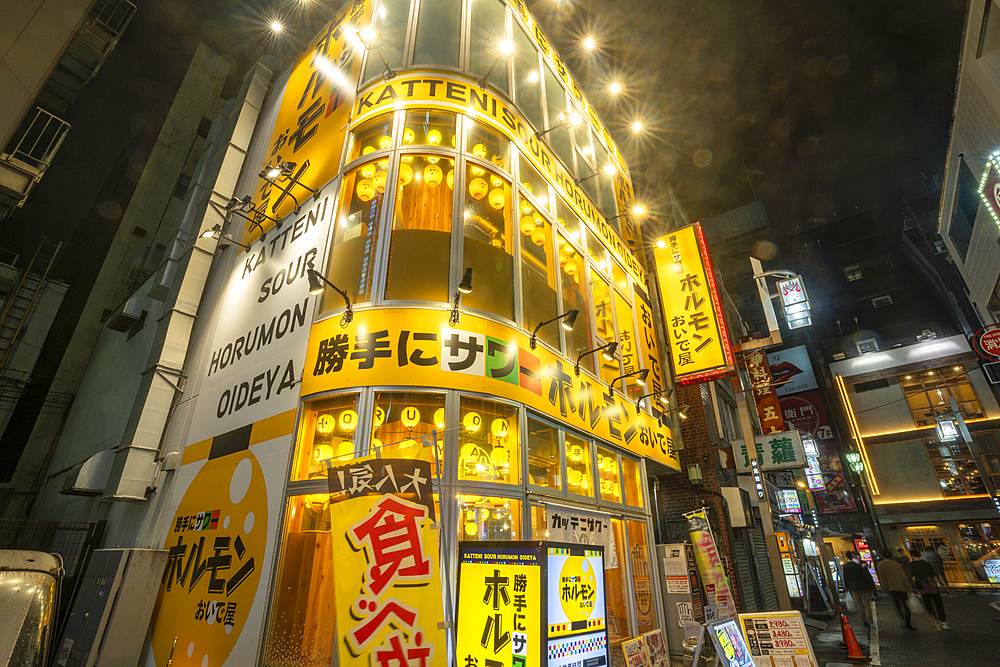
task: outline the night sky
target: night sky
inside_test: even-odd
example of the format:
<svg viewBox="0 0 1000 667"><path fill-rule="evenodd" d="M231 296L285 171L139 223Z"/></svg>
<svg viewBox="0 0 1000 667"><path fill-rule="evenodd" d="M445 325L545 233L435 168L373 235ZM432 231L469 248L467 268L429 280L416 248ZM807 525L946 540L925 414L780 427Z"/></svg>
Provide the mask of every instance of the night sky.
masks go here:
<svg viewBox="0 0 1000 667"><path fill-rule="evenodd" d="M637 2L546 0L528 4L617 138L630 165L638 196L655 214L659 194L671 183L692 220L703 219L761 198L773 225L785 236L858 210L871 209L889 230L902 226L902 197L922 192L921 174L940 174L947 142L965 3L952 0L837 2L817 0L641 0ZM234 58L240 77L251 60L268 51L288 58L317 31L322 19L317 8L304 9L298 0L234 2L227 0L139 0L135 19L96 79L85 88L68 114L73 127L57 158L24 207L4 223L3 246L30 255L44 233L52 240L81 244L89 234L79 226L95 203L110 222L120 215L119 202L94 201L116 158L139 132L161 123L199 40ZM263 26L273 9L284 15L289 29L278 43L268 38ZM137 180L145 157L141 151L129 156L123 177ZM614 98L605 91L612 78L621 82L626 92ZM633 136L630 126L635 119L644 124L644 133ZM593 52L581 46L586 35L598 42ZM63 267L60 278L72 280L72 267Z"/></svg>

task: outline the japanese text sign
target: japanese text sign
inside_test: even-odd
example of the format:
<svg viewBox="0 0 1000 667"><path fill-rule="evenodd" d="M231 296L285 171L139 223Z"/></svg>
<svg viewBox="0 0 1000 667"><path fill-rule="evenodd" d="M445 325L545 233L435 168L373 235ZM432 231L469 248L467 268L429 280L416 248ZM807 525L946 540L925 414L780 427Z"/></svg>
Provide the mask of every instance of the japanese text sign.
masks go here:
<svg viewBox="0 0 1000 667"><path fill-rule="evenodd" d="M606 569L614 569L618 567L617 551L614 547L614 535L611 524L611 515L584 511L556 505L546 504L546 509L548 537L553 541L579 544L602 545L605 550L606 558L605 565Z"/></svg>
<svg viewBox="0 0 1000 667"><path fill-rule="evenodd" d="M707 596L709 606L713 608L714 614L710 614L706 608L706 621L709 614L717 618L733 618L736 614L736 609L722 562L718 553L706 512L702 509L684 515L688 522L688 528L698 567Z"/></svg>
<svg viewBox="0 0 1000 667"><path fill-rule="evenodd" d="M303 395L308 395L342 387L387 384L449 388L497 395L522 403L557 419L679 471L670 428L660 427L654 417L644 412L636 413L631 402L616 396L607 399L604 388L584 375L576 376L570 363L540 347L531 351L526 334L494 321L465 314L460 329L447 327L447 311L410 308L403 310L384 309L359 311L349 329L340 328L339 318L328 318L313 326L304 372Z"/></svg>
<svg viewBox="0 0 1000 667"><path fill-rule="evenodd" d="M280 220L295 208L294 199L302 200L311 193L294 181L318 190L338 174L347 121L352 108L360 70L363 49L355 34L370 22L373 2L369 0L355 0L346 4L330 23L325 26L296 61L289 77L261 169L287 162L295 162L291 178L259 179L253 195L254 206L266 215ZM266 230L266 220L261 218L260 222Z"/></svg>
<svg viewBox="0 0 1000 667"><path fill-rule="evenodd" d="M380 495L357 495L338 502L331 494L330 511L334 543L331 569L336 564L335 586L339 664L345 666L394 665L400 667L424 667L441 662L446 654L445 632L437 625L444 618L439 571L438 535L427 506L392 493Z"/></svg>
<svg viewBox="0 0 1000 667"><path fill-rule="evenodd" d="M541 567L542 556L538 543L462 542L460 546L456 649L459 665L518 667L542 664L541 649L544 640L541 615L543 598Z"/></svg>
<svg viewBox="0 0 1000 667"><path fill-rule="evenodd" d="M734 372L734 358L722 308L721 301L701 227L696 223L671 232L657 240L654 250L657 272L676 383L683 385L708 381Z"/></svg>
<svg viewBox="0 0 1000 667"><path fill-rule="evenodd" d="M782 512L787 514L794 513L801 514L802 510L797 491L785 489L777 491L777 502Z"/></svg>
<svg viewBox="0 0 1000 667"><path fill-rule="evenodd" d="M761 470L770 470L804 468L806 464L805 454L800 434L797 430L756 436L754 440L757 452L760 456ZM735 460L738 471L744 473L750 472L752 452L748 452L745 439L735 452Z"/></svg>
<svg viewBox="0 0 1000 667"><path fill-rule="evenodd" d="M796 277L778 282L777 287L783 306L789 306L804 302L808 299L802 285L802 281L800 277Z"/></svg>
<svg viewBox="0 0 1000 667"><path fill-rule="evenodd" d="M765 352L759 349L753 351L746 355L746 366L750 381L752 392L762 429L766 433L781 432L787 430L781 412L779 401L774 387L770 370Z"/></svg>
<svg viewBox="0 0 1000 667"><path fill-rule="evenodd" d="M350 497L394 493L416 503L426 505L431 523L436 520L433 498L431 462L415 459L385 459L366 458L357 459L346 465L328 467L328 486L331 495L345 494Z"/></svg>
<svg viewBox="0 0 1000 667"><path fill-rule="evenodd" d="M739 614L739 619L743 636L753 658L753 663L761 667L784 667L789 664L798 667L817 667L818 663L800 612L793 611Z"/></svg>
<svg viewBox="0 0 1000 667"><path fill-rule="evenodd" d="M740 629L738 619L734 618L729 619L711 624L709 628L722 667L754 667L754 661L749 648Z"/></svg>
<svg viewBox="0 0 1000 667"><path fill-rule="evenodd" d="M1000 361L1000 325L992 324L982 328L976 332L973 341L973 347L982 358L990 362Z"/></svg>
<svg viewBox="0 0 1000 667"><path fill-rule="evenodd" d="M546 568L547 612L545 622L547 630L547 667L570 667L587 664L599 665L607 664L608 657L603 547L591 547L546 542Z"/></svg>
<svg viewBox="0 0 1000 667"><path fill-rule="evenodd" d="M630 640L622 641L621 648L623 652L626 667L651 667L651 664L646 647L644 637L640 636Z"/></svg>

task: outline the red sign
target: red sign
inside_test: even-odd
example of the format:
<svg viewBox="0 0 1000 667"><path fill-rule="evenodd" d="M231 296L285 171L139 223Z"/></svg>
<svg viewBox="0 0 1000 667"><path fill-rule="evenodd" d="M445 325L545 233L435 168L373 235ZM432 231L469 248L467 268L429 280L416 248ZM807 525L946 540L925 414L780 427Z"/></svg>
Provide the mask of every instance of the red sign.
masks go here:
<svg viewBox="0 0 1000 667"><path fill-rule="evenodd" d="M754 399L761 425L764 434L777 433L787 430L781 413L781 409L777 395L774 389L772 377L767 358L763 350L756 350L747 355L746 362Z"/></svg>
<svg viewBox="0 0 1000 667"><path fill-rule="evenodd" d="M821 394L817 389L794 395L780 398L780 403L784 420L790 425L812 436L818 451L818 460L825 487L813 491L818 513L824 514L854 512L858 510L839 456L833 434Z"/></svg>
<svg viewBox="0 0 1000 667"><path fill-rule="evenodd" d="M974 347L981 357L989 361L1000 361L1000 325L993 324L982 328L975 334L974 341Z"/></svg>

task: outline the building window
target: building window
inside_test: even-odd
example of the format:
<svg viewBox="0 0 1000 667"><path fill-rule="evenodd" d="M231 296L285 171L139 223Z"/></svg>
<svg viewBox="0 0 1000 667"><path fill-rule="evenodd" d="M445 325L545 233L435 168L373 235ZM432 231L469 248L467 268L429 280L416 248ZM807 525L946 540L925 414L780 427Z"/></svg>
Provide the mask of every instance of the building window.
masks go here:
<svg viewBox="0 0 1000 667"><path fill-rule="evenodd" d="M892 305L893 301L891 295L882 295L871 299L871 301L873 308L879 308L887 306Z"/></svg>
<svg viewBox="0 0 1000 667"><path fill-rule="evenodd" d="M941 486L943 495L949 497L985 494L986 490L977 466L966 444L959 442L944 443L936 441L925 441L926 450L932 466Z"/></svg>
<svg viewBox="0 0 1000 667"><path fill-rule="evenodd" d="M535 419L529 416L527 424L528 432L527 437L528 477L527 481L531 485L540 486L557 491L562 488L561 479L561 459L559 447L559 428Z"/></svg>
<svg viewBox="0 0 1000 667"><path fill-rule="evenodd" d="M590 270L594 307L594 320L596 337L588 349L592 349L618 340L614 325L613 312L612 289L608 283L600 276L592 265ZM621 375L621 365L617 356L609 360L602 354L598 353L593 355L599 367L601 380L609 386Z"/></svg>
<svg viewBox="0 0 1000 667"><path fill-rule="evenodd" d="M577 309L579 313L572 331L565 332L567 343L566 355L574 360L579 353L591 349L591 343L594 339L591 328L589 302L586 285L586 263L584 257L565 239L560 236L559 252L560 275L562 298L562 313ZM595 372L593 355L588 355L581 360L580 367Z"/></svg>
<svg viewBox="0 0 1000 667"><path fill-rule="evenodd" d="M524 329L532 332L539 323L555 318L558 314L558 299L554 253L551 223L543 217L526 199L522 199L519 229L521 233L521 276L522 306ZM550 325L538 330L538 339L548 344L556 350L560 350L560 327Z"/></svg>
<svg viewBox="0 0 1000 667"><path fill-rule="evenodd" d="M863 271L861 267L857 265L851 265L853 266L845 267L843 270L845 276L848 281L855 281L859 280L863 278Z"/></svg>
<svg viewBox="0 0 1000 667"><path fill-rule="evenodd" d="M471 28L469 62L469 72L477 76L484 76L500 55L500 60L490 75L489 83L506 94L509 90L508 82L507 59L500 54L498 48L500 42L506 39L505 5L497 0L477 0L470 3L471 11Z"/></svg>
<svg viewBox="0 0 1000 667"><path fill-rule="evenodd" d="M538 54L524 29L518 22L514 20L513 33L513 40L515 48L515 53L512 59L515 88L514 94L518 108L526 117L536 131L543 126L541 78L539 72L539 59Z"/></svg>
<svg viewBox="0 0 1000 667"><path fill-rule="evenodd" d="M377 116L366 121L354 129L351 147L347 162L352 162L358 158L378 150L383 150L391 147L394 118L393 112Z"/></svg>
<svg viewBox="0 0 1000 667"><path fill-rule="evenodd" d="M355 458L355 440L359 419L357 410L358 394L351 394L320 399L308 403L303 412L303 419L299 432L299 441L291 477L293 481L327 477L327 465L336 466Z"/></svg>
<svg viewBox="0 0 1000 667"><path fill-rule="evenodd" d="M653 582L654 577L648 542L647 524L643 521L627 520L631 581L634 603L636 607L636 618L638 629L640 635L657 629L655 593Z"/></svg>
<svg viewBox="0 0 1000 667"><path fill-rule="evenodd" d="M568 490L572 493L592 497L594 496L594 488L591 464L591 457L590 442L565 432L565 451L567 463L567 476Z"/></svg>
<svg viewBox="0 0 1000 667"><path fill-rule="evenodd" d="M409 16L410 0L381 0L372 22L372 27L379 33L380 51L390 68L397 69L402 66L403 47L406 42L405 37ZM382 59L373 47L367 51L366 62L362 81L367 81L382 74L385 69Z"/></svg>
<svg viewBox="0 0 1000 667"><path fill-rule="evenodd" d="M551 209L548 184L545 180L531 165L527 158L521 155L519 159L519 179L522 189L527 192L540 208L546 211L550 211Z"/></svg>
<svg viewBox="0 0 1000 667"><path fill-rule="evenodd" d="M977 51L977 58L984 57L1000 49L1000 8L994 0L988 0L985 5L981 31Z"/></svg>
<svg viewBox="0 0 1000 667"><path fill-rule="evenodd" d="M433 460L429 452L425 452L426 447L433 446L437 457L438 471L443 464L443 442L445 426L445 395L416 392L376 392L375 397L375 406L372 417L372 432L371 447L379 449L383 456L390 458L416 458ZM435 431L438 440L432 444L427 436L432 436ZM362 453L373 453L366 450Z"/></svg>
<svg viewBox="0 0 1000 667"><path fill-rule="evenodd" d="M993 320L993 323L1000 323L1000 280L998 280L993 290L988 303L988 308L990 316Z"/></svg>
<svg viewBox="0 0 1000 667"><path fill-rule="evenodd" d="M605 579L607 614L608 641L618 641L632 637L629 621L630 606L627 599L626 588L627 577L625 563L626 559L624 527L625 522L618 518L612 518L612 527L614 540L615 560L617 567L611 568L605 567Z"/></svg>
<svg viewBox="0 0 1000 667"><path fill-rule="evenodd" d="M418 111L407 111L402 142L404 146L428 146L448 148L454 148L456 140L456 114L437 111L417 110Z"/></svg>
<svg viewBox="0 0 1000 667"><path fill-rule="evenodd" d="M717 402L720 421L720 429L722 438L730 443L742 437L737 407L721 396L719 391L716 391Z"/></svg>
<svg viewBox="0 0 1000 667"><path fill-rule="evenodd" d="M925 371L921 371L897 377L917 427L934 426L936 415L951 411L950 402L953 398L966 419L981 418L984 414L968 375L961 366L954 366Z"/></svg>
<svg viewBox="0 0 1000 667"><path fill-rule="evenodd" d="M458 479L509 484L520 484L520 446L518 412L516 407L472 397L462 397L460 401Z"/></svg>
<svg viewBox="0 0 1000 667"><path fill-rule="evenodd" d="M570 115L573 110L567 102L567 97L558 77L547 63L543 68L547 111L547 129L552 129L546 136L546 141L556 155L563 162L570 174L575 174L573 158L573 149L569 129L563 126L558 118L560 114Z"/></svg>
<svg viewBox="0 0 1000 667"><path fill-rule="evenodd" d="M639 508L643 507L641 472L639 462L623 454L621 458L622 462L623 478L622 482L625 503L630 506Z"/></svg>
<svg viewBox="0 0 1000 667"><path fill-rule="evenodd" d="M879 347L877 339L873 338L856 341L856 347L859 354L864 354L878 351Z"/></svg>
<svg viewBox="0 0 1000 667"><path fill-rule="evenodd" d="M431 2L420 2L416 31L413 64L459 68L460 66L462 12L463 0L435 0Z"/></svg>
<svg viewBox="0 0 1000 667"><path fill-rule="evenodd" d="M511 220L511 183L492 169L468 161L466 169L465 203L463 213L464 245L462 266L474 269L474 290L463 298L464 306L489 312L509 320L514 320L513 238Z"/></svg>
<svg viewBox="0 0 1000 667"><path fill-rule="evenodd" d="M977 215L980 199L978 192L978 181L963 158L959 158L959 172L955 197L955 201L948 231L948 235L957 249L962 261L966 259Z"/></svg>
<svg viewBox="0 0 1000 667"><path fill-rule="evenodd" d="M458 509L459 513L458 530L459 540L474 541L507 541L518 540L520 535L521 501L502 497L486 497L474 495L458 495Z"/></svg>

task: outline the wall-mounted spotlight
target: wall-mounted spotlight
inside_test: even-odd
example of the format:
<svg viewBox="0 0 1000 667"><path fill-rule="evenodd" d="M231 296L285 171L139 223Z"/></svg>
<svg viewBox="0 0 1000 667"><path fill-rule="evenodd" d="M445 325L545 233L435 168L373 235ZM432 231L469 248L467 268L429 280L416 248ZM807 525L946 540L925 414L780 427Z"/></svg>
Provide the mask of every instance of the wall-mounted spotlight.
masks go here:
<svg viewBox="0 0 1000 667"><path fill-rule="evenodd" d="M242 199L232 198L228 204L224 207L225 215L232 213L238 215L251 223L250 231L257 227L260 231L260 240L264 240L265 236L265 232L261 224L260 220L269 220L273 222L276 227L280 229L282 224L281 221L267 215L253 204L251 195L247 195ZM211 202L214 208L219 206ZM252 217L246 213L251 213Z"/></svg>
<svg viewBox="0 0 1000 667"><path fill-rule="evenodd" d="M358 38L367 50L375 49L381 60L385 68L382 75L384 80L388 81L395 77L398 72L390 67L380 48L382 43L379 39L379 35L375 29L369 26L356 33Z"/></svg>
<svg viewBox="0 0 1000 667"><path fill-rule="evenodd" d="M221 249L225 249L231 244L235 244L248 251L251 247L234 240L231 234L223 233L220 225L216 224L211 228L204 231L200 236L202 238L215 238L219 240L217 248Z"/></svg>
<svg viewBox="0 0 1000 667"><path fill-rule="evenodd" d="M284 161L275 166L269 164L260 172L259 177L267 181L293 199L295 203L294 214L300 213L301 204L298 200L290 191L292 185L297 185L309 191L315 200L319 199L321 192L303 184L299 179L306 169L305 165L297 172L295 171L297 163L288 161ZM290 183L283 188L278 182L280 180L286 180Z"/></svg>
<svg viewBox="0 0 1000 667"><path fill-rule="evenodd" d="M641 403L643 399L650 397L659 396L661 401L666 405L669 405L669 394L672 393L672 388L667 390L661 390L645 394L636 399L636 415L641 411Z"/></svg>
<svg viewBox="0 0 1000 667"><path fill-rule="evenodd" d="M646 211L645 207L641 205L636 205L632 207L631 213L636 216L640 217L644 215ZM627 212L610 217L605 221L609 222L627 216Z"/></svg>
<svg viewBox="0 0 1000 667"><path fill-rule="evenodd" d="M584 121L582 116L578 111L573 111L569 113L563 112L556 117L560 124L558 125L554 125L547 130L535 132L535 137L539 138L560 127L564 127L568 129L579 125Z"/></svg>
<svg viewBox="0 0 1000 667"><path fill-rule="evenodd" d="M554 322L562 320L560 325L567 331L572 331L574 325L579 312L578 310L572 309L549 320L539 323L535 328L531 336L529 343L532 350L536 348L537 343L536 336L541 327Z"/></svg>
<svg viewBox="0 0 1000 667"><path fill-rule="evenodd" d="M575 372L576 376L580 376L580 363L583 358L591 354L601 351L603 357L609 361L614 360L619 345L617 341L611 341L606 344L579 354L575 366Z"/></svg>
<svg viewBox="0 0 1000 667"><path fill-rule="evenodd" d="M460 322L460 312L459 307L462 294L467 294L472 292L472 281L473 271L472 267L466 267L464 273L463 277L454 296L454 305L449 320L449 325L454 326Z"/></svg>
<svg viewBox="0 0 1000 667"><path fill-rule="evenodd" d="M341 290L316 270L311 262L307 268L307 277L309 284L309 292L312 294L321 294L324 290L324 284L334 289L345 300L346 308L341 324L345 326L353 321L354 313L350 299L345 291Z"/></svg>
<svg viewBox="0 0 1000 667"><path fill-rule="evenodd" d="M629 377L635 377L637 383L644 386L649 373L649 369L643 369L641 370L632 372L616 377L609 386L607 394L608 397L613 396L613 390L614 384L620 380L623 380Z"/></svg>
<svg viewBox="0 0 1000 667"><path fill-rule="evenodd" d="M617 169L613 164L609 163L602 168L587 176L582 178L574 178L574 184L578 186L582 183L595 177L601 174L602 172L607 175L612 176L616 173Z"/></svg>
<svg viewBox="0 0 1000 667"><path fill-rule="evenodd" d="M489 69L484 76L478 79L481 90L485 90L487 86L489 78L497 65L501 61L506 62L514 54L515 50L512 40L504 39L497 46L497 51L494 55L494 59Z"/></svg>

